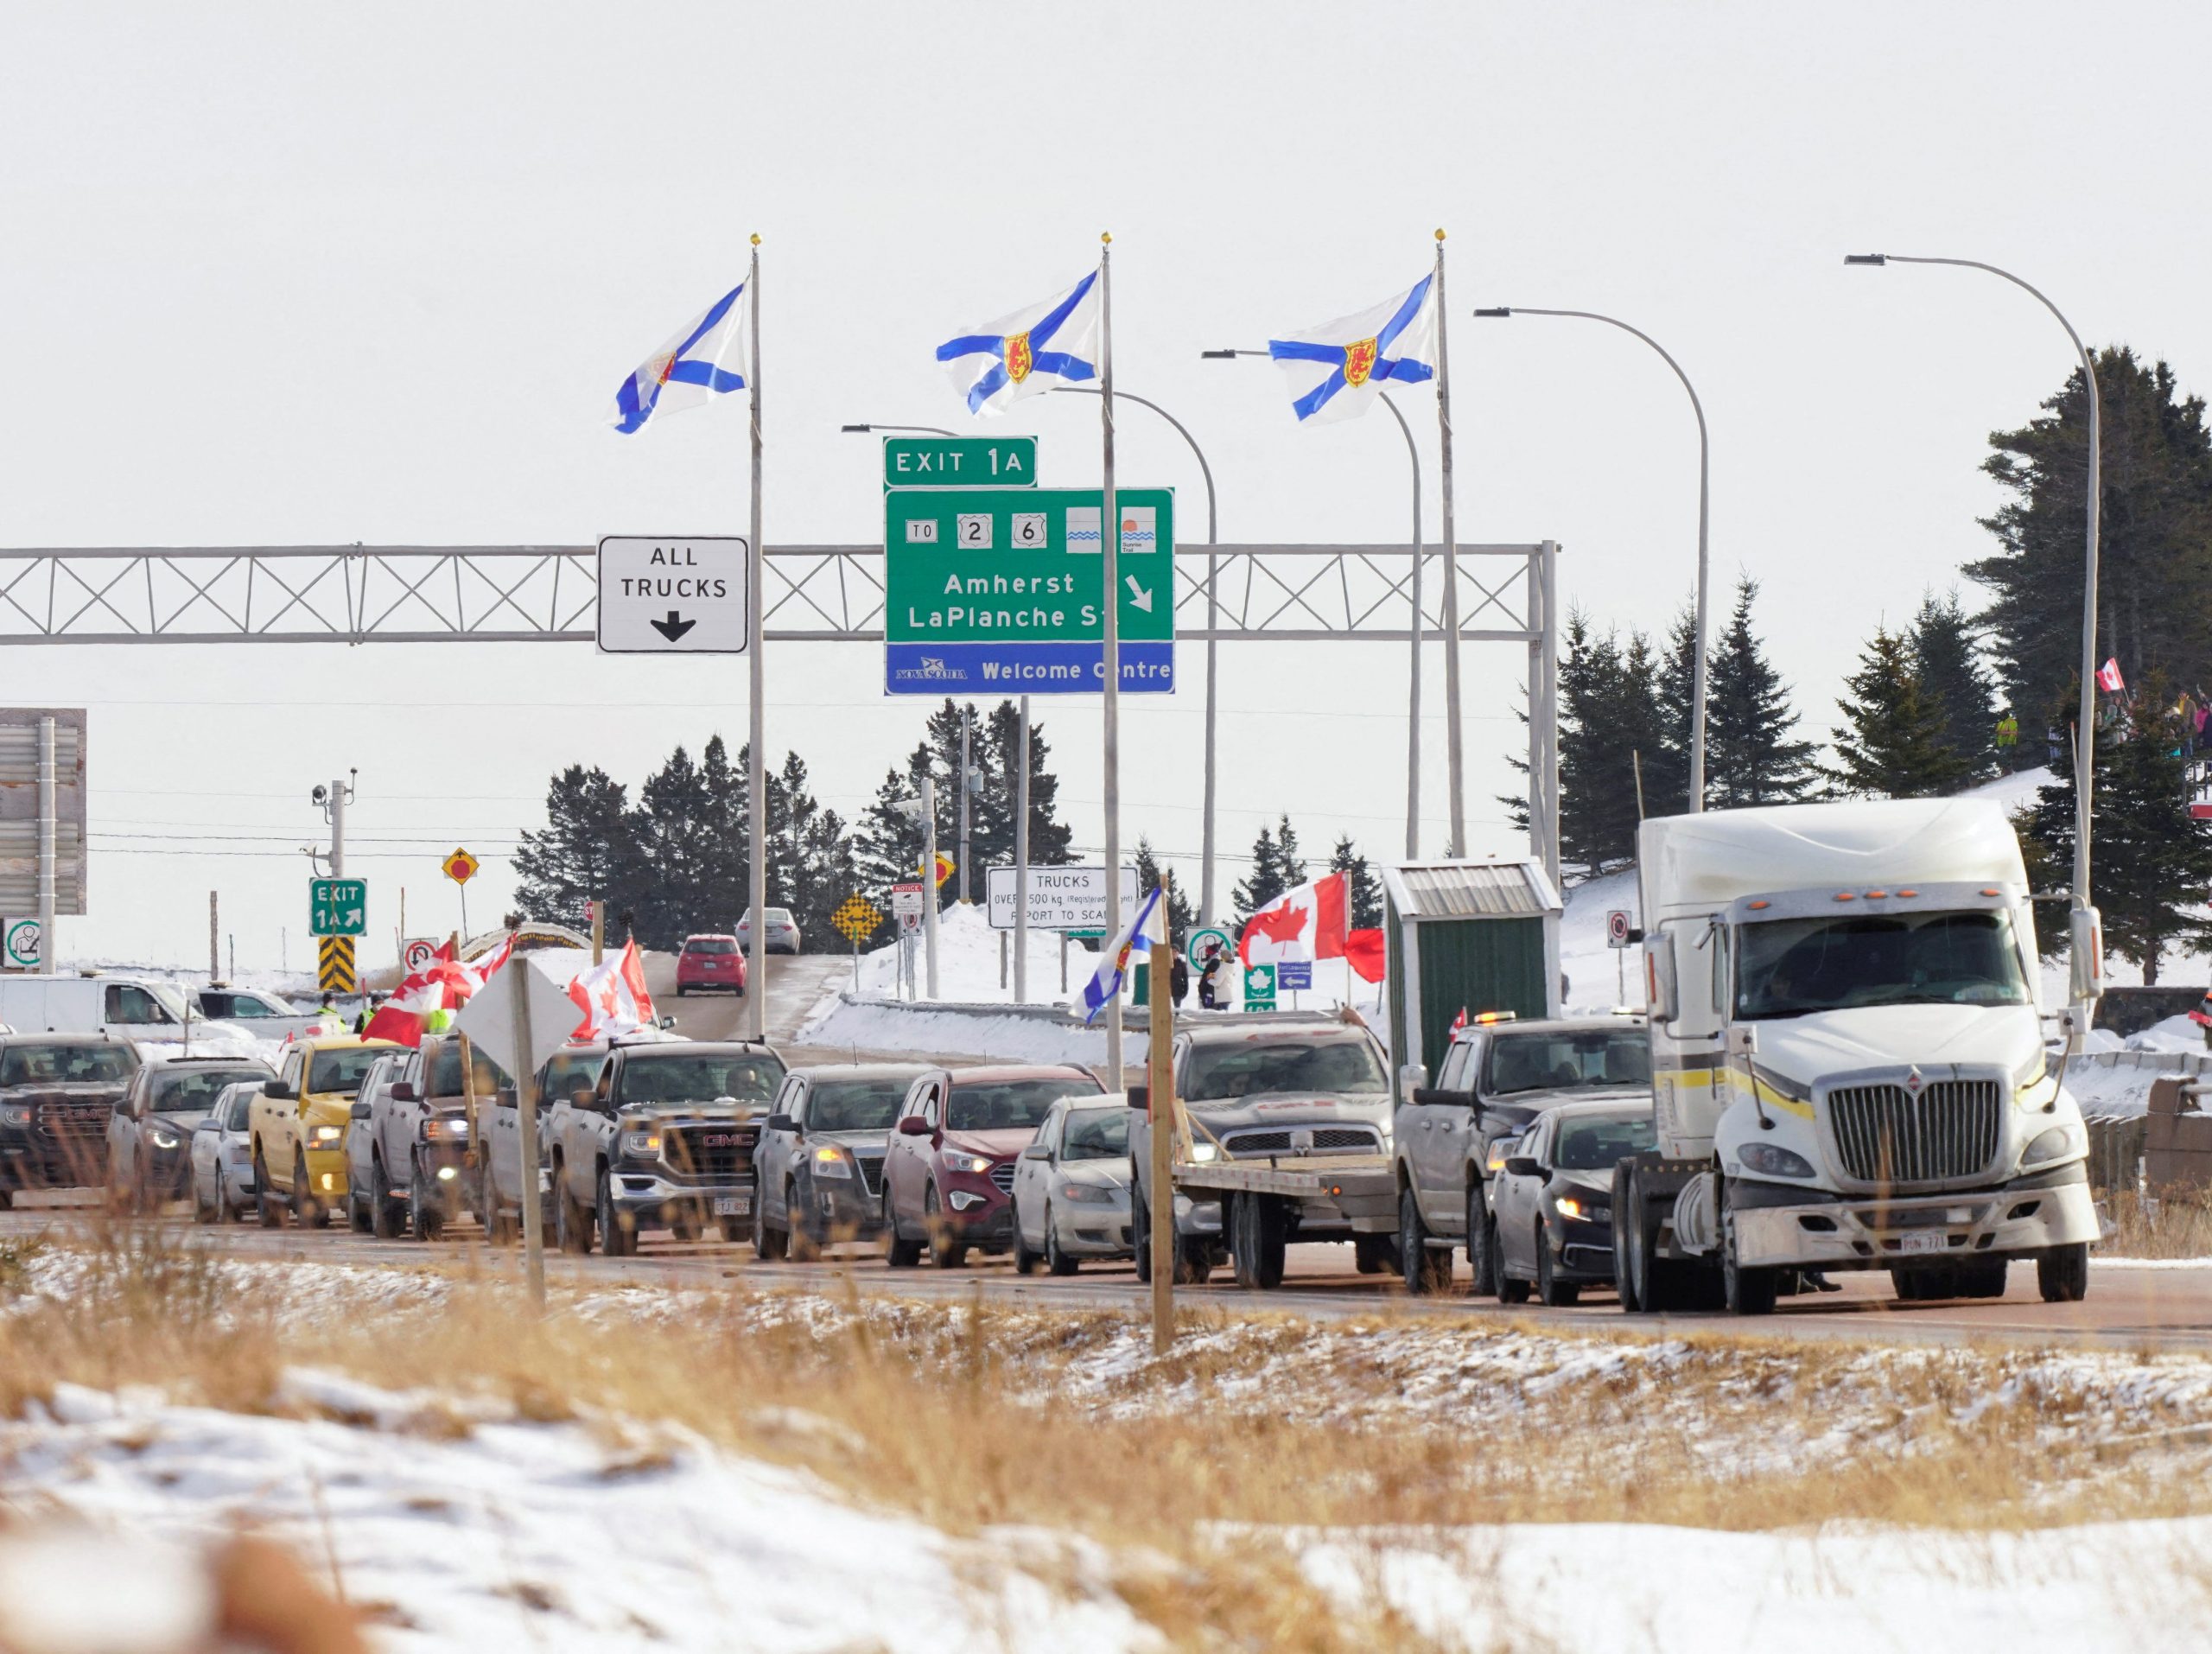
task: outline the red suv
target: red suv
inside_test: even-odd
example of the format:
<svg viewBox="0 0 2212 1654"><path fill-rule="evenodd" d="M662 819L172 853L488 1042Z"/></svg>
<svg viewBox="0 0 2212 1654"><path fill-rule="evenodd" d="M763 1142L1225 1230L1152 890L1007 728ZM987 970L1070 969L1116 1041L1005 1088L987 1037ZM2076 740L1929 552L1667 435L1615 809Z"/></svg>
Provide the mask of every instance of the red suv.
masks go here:
<svg viewBox="0 0 2212 1654"><path fill-rule="evenodd" d="M960 1268L971 1245L994 1256L1011 1250L1014 1237L1011 1199L1016 1159L1034 1136L1054 1102L1066 1095L1096 1095L1104 1089L1090 1072L1072 1066L933 1069L910 1085L888 1142L881 1178L882 1225L890 1267L913 1267L925 1244L936 1267Z"/></svg>
<svg viewBox="0 0 2212 1654"><path fill-rule="evenodd" d="M679 998L693 991L728 990L741 997L747 992L747 973L744 956L734 934L701 934L686 937L677 963L676 991Z"/></svg>

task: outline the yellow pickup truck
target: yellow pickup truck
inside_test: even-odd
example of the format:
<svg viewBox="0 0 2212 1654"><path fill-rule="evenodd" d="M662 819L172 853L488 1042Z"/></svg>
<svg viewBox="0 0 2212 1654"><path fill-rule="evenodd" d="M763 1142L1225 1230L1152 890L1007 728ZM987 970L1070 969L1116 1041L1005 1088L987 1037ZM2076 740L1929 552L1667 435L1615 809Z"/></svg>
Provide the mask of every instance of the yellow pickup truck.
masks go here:
<svg viewBox="0 0 2212 1654"><path fill-rule="evenodd" d="M296 1223L314 1228L327 1225L333 1206L344 1203L348 1192L344 1144L351 1109L365 1072L378 1056L397 1047L391 1041L334 1034L295 1040L285 1047L279 1072L254 1101L250 1114L251 1144L262 1227L278 1227L288 1207Z"/></svg>

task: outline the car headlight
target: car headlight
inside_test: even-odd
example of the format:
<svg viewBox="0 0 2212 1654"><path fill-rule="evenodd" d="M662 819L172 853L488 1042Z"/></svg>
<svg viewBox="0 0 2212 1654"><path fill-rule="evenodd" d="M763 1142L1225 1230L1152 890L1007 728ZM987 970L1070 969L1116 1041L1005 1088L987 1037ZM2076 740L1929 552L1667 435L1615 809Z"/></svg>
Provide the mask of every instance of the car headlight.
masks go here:
<svg viewBox="0 0 2212 1654"><path fill-rule="evenodd" d="M181 1140L169 1130L156 1127L150 1129L149 1134L151 1142L156 1147L162 1149L173 1149L179 1146Z"/></svg>
<svg viewBox="0 0 2212 1654"><path fill-rule="evenodd" d="M944 1158L944 1168L950 1172L979 1175L988 1174L993 1162L986 1157L964 1154L947 1154Z"/></svg>
<svg viewBox="0 0 2212 1654"><path fill-rule="evenodd" d="M1804 1157L1792 1151L1770 1143L1753 1142L1741 1146L1737 1156L1744 1167L1762 1175L1796 1178L1808 1178L1814 1175L1815 1168Z"/></svg>
<svg viewBox="0 0 2212 1654"><path fill-rule="evenodd" d="M2086 1147L2085 1133L2080 1126L2071 1123L2049 1129L2035 1138L2028 1146L2020 1159L2023 1167L2046 1163L2081 1151Z"/></svg>
<svg viewBox="0 0 2212 1654"><path fill-rule="evenodd" d="M1193 1163L1209 1163L1219 1159L1220 1150L1217 1145L1211 1142L1197 1142L1192 1145L1191 1157Z"/></svg>
<svg viewBox="0 0 2212 1654"><path fill-rule="evenodd" d="M466 1141L469 1136L468 1123L464 1116L444 1119L426 1119L422 1124L422 1135L426 1141Z"/></svg>
<svg viewBox="0 0 2212 1654"><path fill-rule="evenodd" d="M818 1177L850 1179L852 1173L850 1162L842 1148L826 1145L818 1147L814 1150L811 1158L814 1174Z"/></svg>
<svg viewBox="0 0 2212 1654"><path fill-rule="evenodd" d="M646 1159L657 1157L661 1150L661 1137L657 1131L626 1131L620 1137L620 1152L628 1157Z"/></svg>
<svg viewBox="0 0 2212 1654"><path fill-rule="evenodd" d="M1502 1140L1491 1146L1486 1159L1486 1168L1491 1174L1502 1172L1506 1160L1510 1155L1510 1141Z"/></svg>
<svg viewBox="0 0 2212 1654"><path fill-rule="evenodd" d="M1063 1185L1060 1192L1063 1198L1071 1202L1080 1204L1116 1204L1122 1193L1116 1188L1108 1186L1070 1182Z"/></svg>
<svg viewBox="0 0 2212 1654"><path fill-rule="evenodd" d="M1609 1220L1610 1206L1586 1196L1561 1196L1554 1197L1554 1207L1560 1216L1571 1220L1597 1222Z"/></svg>
<svg viewBox="0 0 2212 1654"><path fill-rule="evenodd" d="M344 1129L339 1125L316 1125L313 1129L312 1139L316 1146L327 1148L338 1145L344 1134Z"/></svg>
<svg viewBox="0 0 2212 1654"><path fill-rule="evenodd" d="M0 1108L0 1124L16 1127L27 1127L32 1123L33 1109L28 1105L8 1105Z"/></svg>

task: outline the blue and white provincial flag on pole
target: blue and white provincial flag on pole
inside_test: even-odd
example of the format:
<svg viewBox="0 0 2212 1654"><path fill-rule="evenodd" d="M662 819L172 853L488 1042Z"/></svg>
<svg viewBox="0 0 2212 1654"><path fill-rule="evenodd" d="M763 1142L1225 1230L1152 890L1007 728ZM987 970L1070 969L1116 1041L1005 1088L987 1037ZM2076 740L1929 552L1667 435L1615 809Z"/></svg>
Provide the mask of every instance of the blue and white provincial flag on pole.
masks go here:
<svg viewBox="0 0 2212 1654"><path fill-rule="evenodd" d="M745 289L741 283L646 359L619 388L609 422L621 434L635 434L657 415L678 411L702 405L714 396L744 389L746 306L739 302Z"/></svg>
<svg viewBox="0 0 2212 1654"><path fill-rule="evenodd" d="M945 366L972 414L999 413L1017 400L1063 385L1096 379L1099 315L1096 270L1093 270L1066 292L1006 315L938 346L936 359Z"/></svg>
<svg viewBox="0 0 2212 1654"><path fill-rule="evenodd" d="M1140 906L1129 925L1102 951L1098 966L1083 990L1086 1027L1121 990L1129 956L1138 942L1148 945L1166 939L1164 923L1160 912L1160 887L1157 885Z"/></svg>
<svg viewBox="0 0 2212 1654"><path fill-rule="evenodd" d="M1292 337L1269 340L1269 356L1283 367L1290 382L1294 411L1300 422L1315 423L1352 418L1364 412L1387 383L1408 384L1433 379L1435 372L1435 315L1431 296L1433 276L1426 277L1407 292L1362 313L1306 329Z"/></svg>

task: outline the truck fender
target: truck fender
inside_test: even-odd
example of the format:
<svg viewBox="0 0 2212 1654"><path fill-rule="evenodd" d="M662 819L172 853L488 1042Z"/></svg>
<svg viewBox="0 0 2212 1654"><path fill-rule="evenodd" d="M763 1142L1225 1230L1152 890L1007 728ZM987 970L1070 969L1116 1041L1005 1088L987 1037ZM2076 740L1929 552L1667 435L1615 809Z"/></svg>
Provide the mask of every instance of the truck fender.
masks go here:
<svg viewBox="0 0 2212 1654"><path fill-rule="evenodd" d="M1690 1179L1676 1195L1673 1211L1673 1228L1677 1248L1687 1253L1701 1256L1717 1252L1719 1242L1717 1171L1707 1171Z"/></svg>

